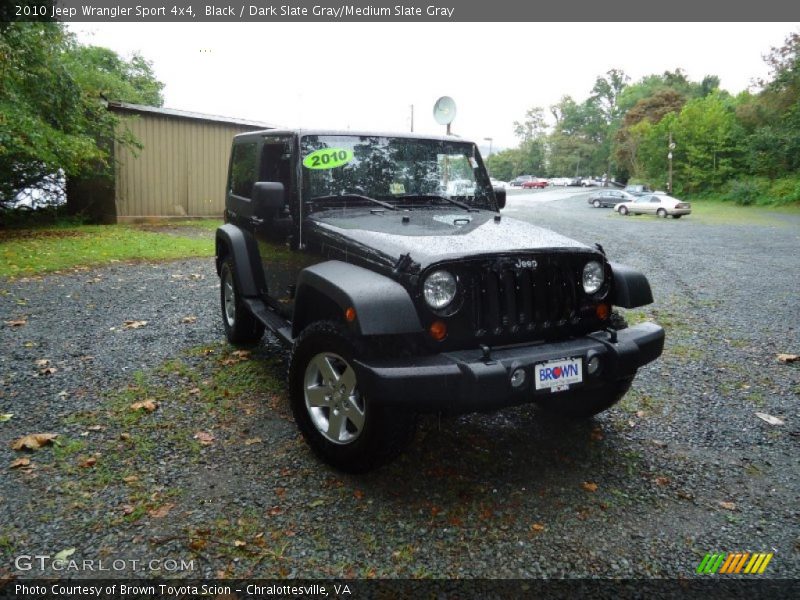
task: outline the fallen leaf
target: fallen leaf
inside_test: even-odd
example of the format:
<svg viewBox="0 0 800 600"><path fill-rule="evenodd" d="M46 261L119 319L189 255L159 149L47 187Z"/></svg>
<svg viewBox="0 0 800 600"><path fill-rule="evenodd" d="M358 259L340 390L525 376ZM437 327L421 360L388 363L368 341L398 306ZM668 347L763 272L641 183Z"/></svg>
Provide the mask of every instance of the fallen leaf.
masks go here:
<svg viewBox="0 0 800 600"><path fill-rule="evenodd" d="M530 526L531 531L536 532L540 532L544 530L544 525L540 523L535 523Z"/></svg>
<svg viewBox="0 0 800 600"><path fill-rule="evenodd" d="M189 395L198 395L201 393L201 389L197 387L193 387L195 388L191 388L188 392Z"/></svg>
<svg viewBox="0 0 800 600"><path fill-rule="evenodd" d="M722 508L727 510L732 511L736 510L736 506L734 502L720 501L719 504Z"/></svg>
<svg viewBox="0 0 800 600"><path fill-rule="evenodd" d="M196 538L191 540L189 544L189 548L195 551L200 551L204 549L207 545L207 541L203 539L198 539Z"/></svg>
<svg viewBox="0 0 800 600"><path fill-rule="evenodd" d="M792 354L778 354L777 357L778 361L785 363L789 363L793 362L800 361L800 355Z"/></svg>
<svg viewBox="0 0 800 600"><path fill-rule="evenodd" d="M244 444L247 446L253 445L262 443L264 441L260 438L256 437L257 438L250 438L245 440Z"/></svg>
<svg viewBox="0 0 800 600"><path fill-rule="evenodd" d="M276 505L271 508L266 513L270 516L277 516L283 513L284 512L282 508Z"/></svg>
<svg viewBox="0 0 800 600"><path fill-rule="evenodd" d="M644 411L640 410L636 412L636 416L639 418L643 418L644 417L646 413Z"/></svg>
<svg viewBox="0 0 800 600"><path fill-rule="evenodd" d="M151 412L155 411L159 405L157 403L151 400L147 399L142 401L136 402L130 405L130 409L134 411L145 410L143 411Z"/></svg>
<svg viewBox="0 0 800 600"><path fill-rule="evenodd" d="M598 488L598 484L591 482L582 482L582 487L585 491L590 492L595 492Z"/></svg>
<svg viewBox="0 0 800 600"><path fill-rule="evenodd" d="M121 506L121 509L124 515L129 515L133 513L135 509L136 508L132 505L128 504Z"/></svg>
<svg viewBox="0 0 800 600"><path fill-rule="evenodd" d="M148 321L140 320L125 320L122 328L126 330L131 329L137 329L143 327L147 325Z"/></svg>
<svg viewBox="0 0 800 600"><path fill-rule="evenodd" d="M655 483L660 486L665 486L669 484L671 480L667 477L660 476L662 477L656 477L655 479Z"/></svg>
<svg viewBox="0 0 800 600"><path fill-rule="evenodd" d="M134 475L129 475L131 476L124 477L123 480L126 483L131 483L136 482L139 480L138 476Z"/></svg>
<svg viewBox="0 0 800 600"><path fill-rule="evenodd" d="M171 510L175 505L173 504L165 504L160 507L156 509L152 509L147 512L153 518L162 518L166 517Z"/></svg>
<svg viewBox="0 0 800 600"><path fill-rule="evenodd" d="M181 323L186 324L192 324L196 322L197 321L197 317L193 315L188 316L184 317L181 319Z"/></svg>
<svg viewBox="0 0 800 600"><path fill-rule="evenodd" d="M45 367L49 365L51 360L47 359L39 359L35 361L35 365L39 367Z"/></svg>
<svg viewBox="0 0 800 600"><path fill-rule="evenodd" d="M311 508L315 508L321 506L325 504L325 500L319 499L311 502L307 505Z"/></svg>
<svg viewBox="0 0 800 600"><path fill-rule="evenodd" d="M21 327L27 325L27 320L23 319L16 319L18 320L14 320L4 321L5 325L9 326L10 327Z"/></svg>
<svg viewBox="0 0 800 600"><path fill-rule="evenodd" d="M246 542L245 542L241 540L235 540L234 542L234 546L237 547L242 547L246 546Z"/></svg>
<svg viewBox="0 0 800 600"><path fill-rule="evenodd" d="M94 425L87 428L90 431L100 431L104 429L104 427L100 425Z"/></svg>
<svg viewBox="0 0 800 600"><path fill-rule="evenodd" d="M355 489L353 493L355 499L360 500L364 497L364 492L359 489Z"/></svg>
<svg viewBox="0 0 800 600"><path fill-rule="evenodd" d="M121 433L119 437L121 440L126 441L130 440L131 439L131 435L128 433Z"/></svg>
<svg viewBox="0 0 800 600"><path fill-rule="evenodd" d="M12 469L30 466L31 462L29 458L20 458L15 460L10 464L9 468Z"/></svg>
<svg viewBox="0 0 800 600"><path fill-rule="evenodd" d="M76 548L69 548L71 549L66 549L59 552L54 555L53 558L54 561L64 561L73 554L75 553Z"/></svg>
<svg viewBox="0 0 800 600"><path fill-rule="evenodd" d="M42 369L38 372L42 375L51 375L57 372L57 368L53 367L46 367Z"/></svg>
<svg viewBox="0 0 800 600"><path fill-rule="evenodd" d="M13 417L13 413L0 413L0 423L9 421Z"/></svg>
<svg viewBox="0 0 800 600"><path fill-rule="evenodd" d="M46 433L39 433L25 436L14 441L11 446L13 450L21 450L25 449L36 450L44 446L52 443L58 436L58 434Z"/></svg>
<svg viewBox="0 0 800 600"><path fill-rule="evenodd" d="M81 463L80 464L79 466L83 468L89 468L95 466L97 459L94 457L89 457Z"/></svg>
<svg viewBox="0 0 800 600"><path fill-rule="evenodd" d="M233 357L234 356L242 360L248 360L251 354L251 351L247 350L238 350L231 353Z"/></svg>
<svg viewBox="0 0 800 600"><path fill-rule="evenodd" d="M756 412L755 415L760 419L771 425L776 426L784 425L784 421L778 418L768 414L760 412Z"/></svg>
<svg viewBox="0 0 800 600"><path fill-rule="evenodd" d="M206 432L197 432L193 437L200 442L201 445L211 445L215 441L215 437L211 434Z"/></svg>

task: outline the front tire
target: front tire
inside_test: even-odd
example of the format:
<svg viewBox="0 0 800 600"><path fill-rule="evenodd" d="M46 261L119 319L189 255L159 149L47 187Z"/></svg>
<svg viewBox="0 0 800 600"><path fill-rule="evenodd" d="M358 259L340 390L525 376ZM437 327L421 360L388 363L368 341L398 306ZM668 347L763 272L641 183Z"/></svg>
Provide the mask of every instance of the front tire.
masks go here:
<svg viewBox="0 0 800 600"><path fill-rule="evenodd" d="M241 298L232 258L228 256L223 261L220 271L220 296L222 319L227 339L231 344L240 345L256 344L262 337L264 332L264 325L253 316L243 302Z"/></svg>
<svg viewBox="0 0 800 600"><path fill-rule="evenodd" d="M658 209L657 214L658 217L662 218L666 218L667 216L667 212L665 209L661 208L662 209Z"/></svg>
<svg viewBox="0 0 800 600"><path fill-rule="evenodd" d="M626 216L629 214L627 207L622 206L624 207L620 207L619 212L621 215Z"/></svg>
<svg viewBox="0 0 800 600"><path fill-rule="evenodd" d="M354 359L366 353L365 347L357 342L342 325L328 320L309 325L297 339L293 348L289 371L290 404L297 425L312 451L325 462L342 471L352 473L362 473L381 466L396 457L413 437L415 427L414 414L389 409L375 402L360 390Z"/></svg>
<svg viewBox="0 0 800 600"><path fill-rule="evenodd" d="M593 205L595 208L599 208L601 207L601 203L599 200L595 200L593 203Z"/></svg>

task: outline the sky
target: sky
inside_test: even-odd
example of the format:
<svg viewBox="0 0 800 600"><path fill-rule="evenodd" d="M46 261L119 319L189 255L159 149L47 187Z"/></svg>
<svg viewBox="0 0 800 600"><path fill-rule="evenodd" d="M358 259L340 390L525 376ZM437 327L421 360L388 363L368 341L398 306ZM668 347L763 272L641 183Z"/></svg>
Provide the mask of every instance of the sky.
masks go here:
<svg viewBox="0 0 800 600"><path fill-rule="evenodd" d="M700 80L707 74L719 75L722 88L736 94L769 73L762 56L782 43L789 33L800 30L798 23L329 23L71 23L69 27L81 43L109 47L126 58L136 51L152 62L156 77L164 83L164 107L262 121L282 126L393 132L410 130L413 104L415 132L444 134L444 127L433 121L433 106L439 96L452 96L458 108L451 132L479 143L485 152L491 137L493 150L516 146L512 122L523 119L528 107L549 107L566 94L581 102L588 97L596 78L613 68L623 70L634 82L646 75L682 68L691 80Z"/></svg>

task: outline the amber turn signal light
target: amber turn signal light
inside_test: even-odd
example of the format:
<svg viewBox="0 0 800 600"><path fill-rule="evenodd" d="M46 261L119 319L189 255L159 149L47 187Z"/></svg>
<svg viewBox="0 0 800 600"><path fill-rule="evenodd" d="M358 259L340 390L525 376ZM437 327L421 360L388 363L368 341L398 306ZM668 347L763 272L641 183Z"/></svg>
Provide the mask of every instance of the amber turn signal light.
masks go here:
<svg viewBox="0 0 800 600"><path fill-rule="evenodd" d="M446 324L442 321L434 321L429 327L429 334L434 340L439 341L444 340L447 335L447 329Z"/></svg>
<svg viewBox="0 0 800 600"><path fill-rule="evenodd" d="M604 320L608 319L609 315L609 306L606 304L599 304L596 308L596 314L599 319Z"/></svg>
<svg viewBox="0 0 800 600"><path fill-rule="evenodd" d="M347 322L351 323L355 321L356 317L356 312L354 308L352 307L348 307L345 311L345 318Z"/></svg>

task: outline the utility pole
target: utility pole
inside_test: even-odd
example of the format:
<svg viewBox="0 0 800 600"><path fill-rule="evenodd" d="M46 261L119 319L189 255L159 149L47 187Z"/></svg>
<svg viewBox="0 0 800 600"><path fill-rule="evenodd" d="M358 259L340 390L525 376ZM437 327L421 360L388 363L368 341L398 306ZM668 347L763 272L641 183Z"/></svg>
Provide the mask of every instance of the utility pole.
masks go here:
<svg viewBox="0 0 800 600"><path fill-rule="evenodd" d="M410 115L410 130L413 134L414 130L414 106L412 103L410 106L411 117Z"/></svg>
<svg viewBox="0 0 800 600"><path fill-rule="evenodd" d="M484 140L489 142L489 148L487 156L487 159L492 153L492 146L493 138L491 137L485 137Z"/></svg>
<svg viewBox="0 0 800 600"><path fill-rule="evenodd" d="M673 152L672 152L675 148L675 144L672 137L672 131L669 134L669 149L668 156L668 179L667 190L670 195L672 194L673 186Z"/></svg>

